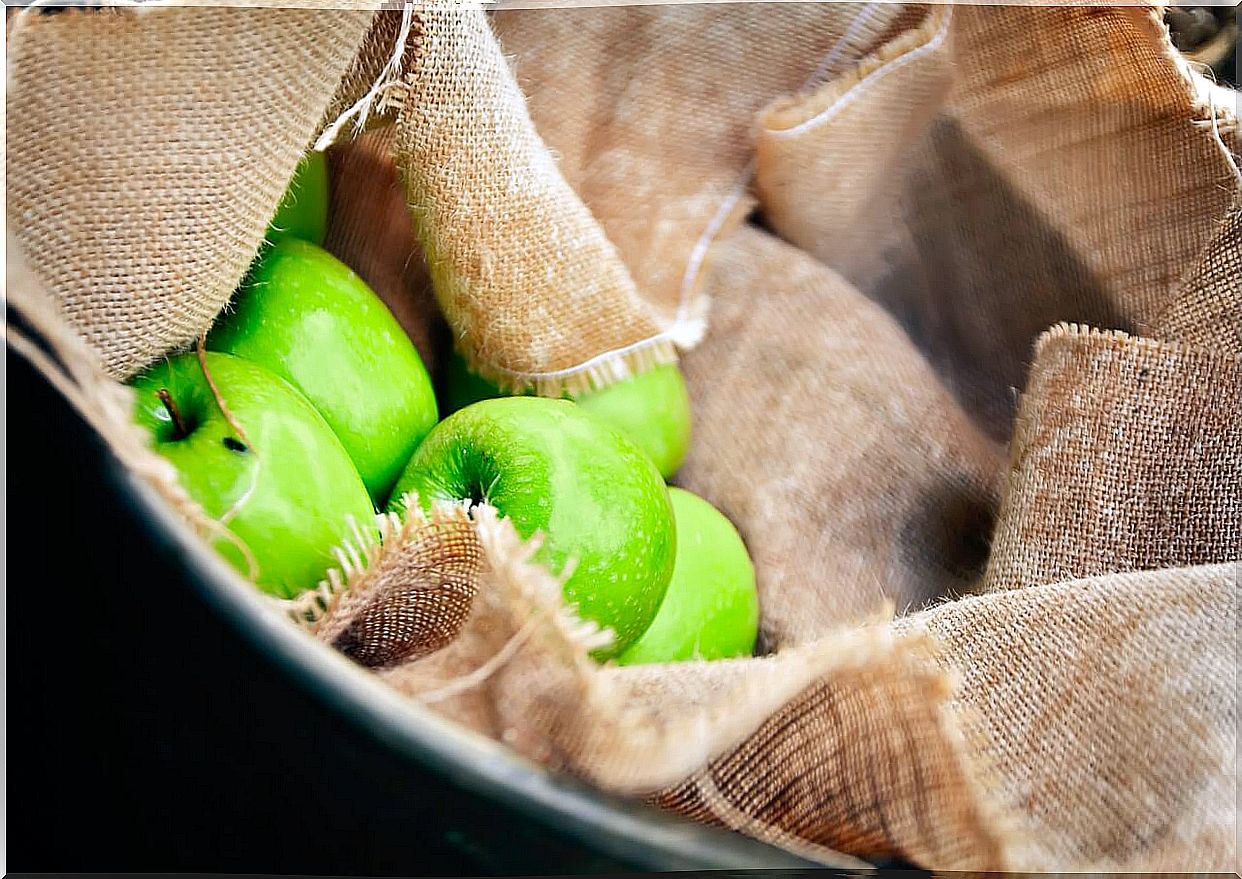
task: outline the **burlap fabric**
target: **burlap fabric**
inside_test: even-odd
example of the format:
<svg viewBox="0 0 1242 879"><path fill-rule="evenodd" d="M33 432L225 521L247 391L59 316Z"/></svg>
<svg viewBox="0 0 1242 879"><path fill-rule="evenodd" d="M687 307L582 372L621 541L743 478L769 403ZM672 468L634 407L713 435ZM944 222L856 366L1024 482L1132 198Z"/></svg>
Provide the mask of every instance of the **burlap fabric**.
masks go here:
<svg viewBox="0 0 1242 879"><path fill-rule="evenodd" d="M361 267L429 352L439 332L418 300L421 249L453 339L485 373L551 390L611 380L694 340L710 301L710 330L683 362L694 402L696 441L678 481L716 503L735 521L757 561L766 655L754 659L635 668L597 667L586 654L605 636L563 606L558 583L490 507L386 524L384 546L346 549L342 573L288 611L416 700L553 767L820 859L896 857L940 869L1236 870L1236 603L1242 546L1238 195L1234 115L1203 100L1150 10L921 8L878 4L707 6L508 11L492 17L499 48L478 11L415 10L403 82L382 92L376 113L396 127L335 148L332 248ZM68 369L41 361L109 436L121 400L52 308L33 309ZM382 15L325 119L382 66L384 40L399 29L397 14ZM10 279L11 291L47 284L68 313L73 299L58 275L39 265ZM392 206L403 189L413 211L408 225ZM753 203L767 229L741 223ZM58 215L30 202L50 228ZM150 458L126 444L133 467Z"/></svg>
<svg viewBox="0 0 1242 879"><path fill-rule="evenodd" d="M447 329L437 307L425 263L412 231L412 224L402 185L392 163L393 128L387 127L371 131L328 153L332 179L330 213L332 220L324 246L358 273L382 298L414 342L434 377L440 357L447 348Z"/></svg>
<svg viewBox="0 0 1242 879"><path fill-rule="evenodd" d="M119 378L127 377L155 358L203 333L236 288L263 236L265 227L366 33L372 12L330 9L160 8L72 11L49 17L32 11L11 31L7 158L9 212L17 239L37 272L57 294L70 321L98 352L106 370Z"/></svg>

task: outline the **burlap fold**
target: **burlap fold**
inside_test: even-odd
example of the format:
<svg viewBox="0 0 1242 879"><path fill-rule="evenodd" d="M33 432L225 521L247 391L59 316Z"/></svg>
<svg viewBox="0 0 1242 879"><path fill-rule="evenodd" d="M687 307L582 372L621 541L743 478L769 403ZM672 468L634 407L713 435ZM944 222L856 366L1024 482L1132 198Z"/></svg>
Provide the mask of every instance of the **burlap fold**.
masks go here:
<svg viewBox="0 0 1242 879"><path fill-rule="evenodd" d="M742 229L719 247L708 288L713 299L713 333L684 360L696 421L695 441L677 482L715 503L738 526L754 557L762 607L761 629L767 646L801 643L860 620L889 604L904 612L946 595L969 591L982 576L1001 483L1002 449L980 433L894 319L834 272L797 249L755 229ZM763 307L755 308L755 290L764 290Z"/></svg>
<svg viewBox="0 0 1242 879"><path fill-rule="evenodd" d="M107 372L122 379L206 331L244 274L294 170L365 35L371 11L159 7L70 10L56 16L26 13L10 32L7 146L8 210L16 236L34 270L58 298L68 319L98 353Z"/></svg>
<svg viewBox="0 0 1242 879"><path fill-rule="evenodd" d="M1008 589L1111 572L1192 566L1242 557L1242 356L1061 325L1040 338L1011 444L1009 483L987 570L988 589Z"/></svg>
<svg viewBox="0 0 1242 879"><path fill-rule="evenodd" d="M1226 270L1238 251L1236 236L1226 231L1211 262L1207 247L1229 213L1240 184L1227 152L1235 107L1209 103L1175 58L1156 12L1142 8L991 8L960 6L942 10L943 33L931 22L877 50L802 102L776 108L801 125L774 126L771 110L761 120L756 187L766 219L780 235L830 265L883 305L900 321L973 418L998 439L1008 438L1034 338L1061 320L1155 336L1155 324L1199 262ZM1236 300L1229 277L1214 272L1198 298L1217 309ZM1218 313L1199 332L1230 333L1229 312ZM944 99L929 109L946 75Z"/></svg>
<svg viewBox="0 0 1242 879"><path fill-rule="evenodd" d="M1152 321L1152 330L1155 337L1207 347L1242 356L1242 296L1227 294L1238 289L1242 275L1242 196L1220 222L1214 236L1204 249L1175 296Z"/></svg>
<svg viewBox="0 0 1242 879"><path fill-rule="evenodd" d="M697 321L708 304L702 291L710 245L738 225L753 201L747 193L755 114L767 103L818 85L926 15L922 8L880 3L806 3L790 4L734 3L499 11L492 20L501 45L513 58L514 70L539 133L557 158L557 167L582 198L618 250L644 295L670 320Z"/></svg>
<svg viewBox="0 0 1242 879"><path fill-rule="evenodd" d="M530 387L552 396L588 389L629 375L631 371L674 359L676 327L664 326L645 303L614 246L563 177L530 120L519 89L479 6L447 0L418 7L412 35L419 48L404 74L404 87L387 93L384 104L396 106L395 156L436 293L460 349L473 367L503 387L518 391Z"/></svg>

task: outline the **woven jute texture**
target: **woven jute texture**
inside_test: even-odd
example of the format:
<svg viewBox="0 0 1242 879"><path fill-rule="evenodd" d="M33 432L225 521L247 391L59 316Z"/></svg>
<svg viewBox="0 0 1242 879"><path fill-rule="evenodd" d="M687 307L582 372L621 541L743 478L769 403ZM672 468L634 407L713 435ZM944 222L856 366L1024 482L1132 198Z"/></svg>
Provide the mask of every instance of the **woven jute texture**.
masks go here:
<svg viewBox="0 0 1242 879"><path fill-rule="evenodd" d="M1163 339L1181 340L1196 345L1203 345L1236 355L1242 354L1242 297L1221 295L1220 290L1236 289L1242 270L1242 201L1236 201L1177 293L1152 322L1153 335Z"/></svg>
<svg viewBox="0 0 1242 879"><path fill-rule="evenodd" d="M439 312L422 252L412 233L413 228L404 193L392 161L393 127L382 127L334 147L327 153L331 170L330 209L331 223L323 246L356 271L385 302L406 331L433 375L447 345L447 328Z"/></svg>
<svg viewBox="0 0 1242 879"><path fill-rule="evenodd" d="M1018 390L1024 387L1033 338L1062 320L1149 336L1205 253L1235 200L1239 182L1217 132L1237 127L1229 108L1219 108L1217 123L1173 59L1157 14L1142 8L988 10L956 7L941 36L930 21L895 58L896 42L858 65L859 82L808 98L800 118L786 105L761 119L756 185L775 231L838 270L897 317L975 419L996 438L1008 437ZM882 179L891 168L899 178L896 197L873 185L883 203L878 211L848 183L869 174ZM947 76L947 93L933 116L920 101ZM872 162L893 156L892 141L905 137L905 146L882 172ZM1228 334L1227 321L1207 321L1201 333ZM1220 308L1219 300L1236 301L1231 290L1202 296ZM1228 285L1228 275L1215 273L1207 284ZM1237 238L1216 247L1223 257ZM942 56L948 50L953 63L946 73Z"/></svg>
<svg viewBox="0 0 1242 879"><path fill-rule="evenodd" d="M644 667L597 666L588 654L609 635L580 620L508 521L484 504L379 520L378 535L341 550L341 571L282 610L414 700L555 769L834 865L859 855L949 870L1237 870L1237 603L1242 552L1242 356L1236 119L1191 77L1152 9L930 7L872 4L722 4L501 11L434 3L360 22L312 106L277 142L295 152L327 129L334 188L329 245L376 287L430 360L454 343L477 368L506 384L554 392L613 381L702 341L681 359L694 404L695 444L677 482L716 503L737 525L755 559L761 602L762 656ZM65 249L39 249L9 272L10 297L48 346L10 334L143 476L205 533L213 527L133 434L105 345L147 300L130 285L90 321L74 310L102 263L69 263ZM9 210L22 251L69 228L49 183ZM98 245L125 284L141 265L125 232L148 217L149 201L134 194L109 218L118 246ZM28 92L8 121L32 145L60 129ZM97 63L132 64L139 46L123 31ZM14 75L28 86L48 69L41 54L22 51ZM177 322L181 299L166 285L154 320L160 331ZM189 338L202 327L157 335L135 364ZM212 205L252 220L239 244L256 245L263 219L232 202ZM199 246L192 265L223 284L218 251ZM374 92L369 131L356 137L358 96ZM119 170L147 169L133 154L107 155ZM253 136L229 156L268 155ZM112 177L76 180L94 198ZM249 193L257 185L232 165L229 179ZM167 189L168 210L200 203ZM76 111L85 95L61 90L57 100Z"/></svg>
<svg viewBox="0 0 1242 879"><path fill-rule="evenodd" d="M1011 445L1009 487L986 572L989 589L1009 589L1112 571L1177 567L1242 557L1242 516L1239 511L1239 488L1242 484L1242 363L1237 355L1060 326L1040 338ZM1175 396L1179 406L1166 405Z"/></svg>
<svg viewBox="0 0 1242 879"><path fill-rule="evenodd" d="M422 6L415 12L414 35L419 48L406 71L402 89L388 93L387 104L398 104L394 153L438 299L466 359L501 386L517 390L532 386L549 395L586 388L675 357L672 342L643 298L615 248L556 167L551 153L535 129L514 78L480 8L447 0Z"/></svg>
<svg viewBox="0 0 1242 879"><path fill-rule="evenodd" d="M19 242L35 270L59 299L66 316L92 345L108 371L121 379L204 332L233 292L262 239L266 225L368 28L371 12L326 9L112 8L52 15L28 14L10 32L7 146L8 210Z"/></svg>
<svg viewBox="0 0 1242 879"><path fill-rule="evenodd" d="M581 196L622 255L642 293L669 319L692 322L706 305L699 297L707 246L741 220L752 201L746 190L755 116L769 101L810 90L845 69L924 14L897 4L789 4L776 11L769 3L714 6L697 5L501 11L495 17L495 30L505 52L512 54L514 71L539 132L557 158L559 170Z"/></svg>
<svg viewBox="0 0 1242 879"><path fill-rule="evenodd" d="M893 605L904 611L945 595L968 590L981 578L1001 486L1002 449L975 426L889 314L830 269L790 245L746 227L718 249L712 274L713 331L684 361L695 418L695 440L677 482L709 498L737 525L754 557L762 607L761 630L768 647L803 642ZM765 291L761 308L753 300L756 289Z"/></svg>
<svg viewBox="0 0 1242 879"><path fill-rule="evenodd" d="M458 636L474 597L480 566L479 546L467 517L459 515L443 515L433 521L414 514L403 522L391 514L379 518L378 539L344 549L342 568L332 570L320 591L292 605L307 608L316 636L365 666L382 667L426 656L448 645Z"/></svg>

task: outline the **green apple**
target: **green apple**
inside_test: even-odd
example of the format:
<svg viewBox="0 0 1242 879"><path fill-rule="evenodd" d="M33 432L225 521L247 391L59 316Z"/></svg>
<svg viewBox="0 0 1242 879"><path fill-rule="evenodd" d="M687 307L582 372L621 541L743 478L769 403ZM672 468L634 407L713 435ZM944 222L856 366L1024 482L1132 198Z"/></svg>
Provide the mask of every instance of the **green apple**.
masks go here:
<svg viewBox="0 0 1242 879"><path fill-rule="evenodd" d="M539 532L545 536L537 558L556 573L572 562L573 569L564 584L564 595L582 616L614 631L614 644L596 651L596 658L608 658L624 650L648 627L660 604L673 569L675 542L673 516L667 489L651 461L627 438L592 418L571 402L531 397L510 397L479 402L455 413L435 427L414 454L393 493L390 509L400 509L405 492L417 492L421 504L429 508L435 500L468 500L491 503L525 539Z"/></svg>
<svg viewBox="0 0 1242 879"><path fill-rule="evenodd" d="M641 637L617 658L620 665L678 662L695 659L707 660L752 655L760 616L753 565L744 543L731 522L707 501L683 489L669 488L676 529L676 553L674 573L655 619Z"/></svg>
<svg viewBox="0 0 1242 879"><path fill-rule="evenodd" d="M305 156L298 165L290 184L269 225L266 238L273 242L287 237L299 239L316 244L322 244L326 235L329 207L329 176L325 153L314 151Z"/></svg>
<svg viewBox="0 0 1242 879"><path fill-rule="evenodd" d="M373 498L382 501L414 449L437 421L436 399L428 374L410 339L379 297L347 266L319 247L297 239L285 239L268 248L255 263L231 306L213 328L206 343L210 350L230 353L260 364L290 382L318 409L345 447Z"/></svg>
<svg viewBox="0 0 1242 879"><path fill-rule="evenodd" d="M579 396L576 401L583 409L627 436L648 454L664 478L670 478L682 464L688 449L691 430L690 401L683 375L676 364L664 364L596 391Z"/></svg>
<svg viewBox="0 0 1242 879"><path fill-rule="evenodd" d="M664 364L602 389L571 398L590 413L624 434L648 454L664 478L670 478L681 465L688 449L691 431L690 401L683 375L676 364ZM445 366L441 390L441 400L445 412L452 412L476 401L502 396L497 387L471 371L458 353L453 352Z"/></svg>
<svg viewBox="0 0 1242 879"><path fill-rule="evenodd" d="M332 430L309 402L285 381L256 364L223 354L208 353L205 362L222 400L242 431L235 431L218 404L195 353L162 361L134 381L137 422L152 434L154 450L174 465L188 494L248 548L256 564L255 581L263 590L288 598L315 586L336 562L333 551L351 535L350 518L363 530L372 527L375 514L359 475ZM248 560L234 542L222 538L215 543L221 554L244 574L250 573Z"/></svg>

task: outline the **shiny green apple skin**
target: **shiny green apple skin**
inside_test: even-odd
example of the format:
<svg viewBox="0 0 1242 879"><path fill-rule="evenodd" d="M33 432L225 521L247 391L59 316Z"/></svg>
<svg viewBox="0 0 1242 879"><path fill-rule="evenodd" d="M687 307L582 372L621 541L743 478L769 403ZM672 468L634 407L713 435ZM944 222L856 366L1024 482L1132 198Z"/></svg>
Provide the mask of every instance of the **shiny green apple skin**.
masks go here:
<svg viewBox="0 0 1242 879"><path fill-rule="evenodd" d="M434 429L415 452L394 491L389 508L400 509L403 493L415 491L426 508L436 499L487 501L512 522L523 539L542 532L545 541L536 558L558 574L571 559L575 565L564 585L565 598L584 616L615 632L613 646L595 651L598 660L614 656L635 640L653 620L673 571L675 530L668 491L650 459L629 440L587 415L572 402L532 397L509 397L479 402L453 414Z"/></svg>
<svg viewBox="0 0 1242 879"><path fill-rule="evenodd" d="M307 154L299 163L289 186L269 224L266 237L270 243L286 238L300 239L318 245L322 244L326 236L329 208L329 175L325 153L314 151Z"/></svg>
<svg viewBox="0 0 1242 879"><path fill-rule="evenodd" d="M691 433L690 399L683 375L676 364L663 364L630 378L577 398L578 404L585 410L627 436L648 454L664 478L670 478L679 469L688 451Z"/></svg>
<svg viewBox="0 0 1242 879"><path fill-rule="evenodd" d="M257 564L255 581L261 589L280 597L291 597L318 584L328 568L337 564L333 551L351 535L350 517L364 530L372 526L375 513L364 487L345 450L315 408L284 380L257 365L225 354L208 353L207 365L223 400L245 434L245 443L226 419L211 392L196 355L190 353L160 362L132 382L136 392L135 420L152 434L154 450L173 464L187 493L247 546ZM250 573L247 561L234 543L222 538L215 543L219 552L245 576ZM165 388L190 430L180 439L171 415L157 394Z"/></svg>
<svg viewBox="0 0 1242 879"><path fill-rule="evenodd" d="M691 416L689 394L682 374L677 364L664 364L602 389L573 397L582 408L624 434L647 453L665 479L671 478L683 462L689 446L691 434ZM463 358L454 351L445 366L441 397L444 411L450 413L480 400L503 396L497 387L469 370Z"/></svg>
<svg viewBox="0 0 1242 879"><path fill-rule="evenodd" d="M431 381L417 350L383 302L350 268L319 247L299 240L282 240L265 251L256 262L234 300L231 311L224 314L209 335L206 347L257 362L291 383L318 409L349 453L373 499L381 503L417 445L437 421L437 407Z"/></svg>
<svg viewBox="0 0 1242 879"><path fill-rule="evenodd" d="M669 488L675 518L677 547L674 572L662 604L648 630L617 659L620 665L630 665L718 659L752 655L760 617L753 564L741 538L730 521L707 501L683 489Z"/></svg>

